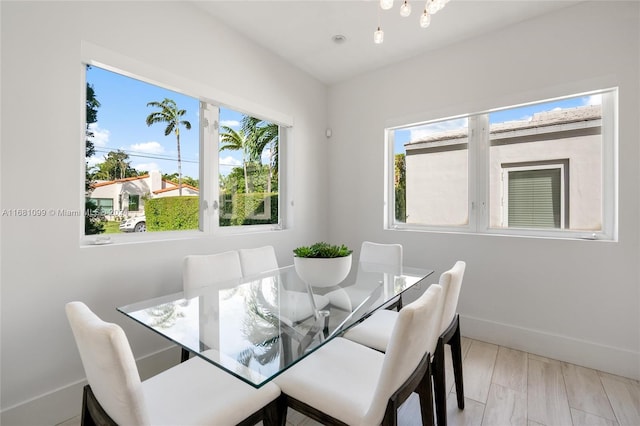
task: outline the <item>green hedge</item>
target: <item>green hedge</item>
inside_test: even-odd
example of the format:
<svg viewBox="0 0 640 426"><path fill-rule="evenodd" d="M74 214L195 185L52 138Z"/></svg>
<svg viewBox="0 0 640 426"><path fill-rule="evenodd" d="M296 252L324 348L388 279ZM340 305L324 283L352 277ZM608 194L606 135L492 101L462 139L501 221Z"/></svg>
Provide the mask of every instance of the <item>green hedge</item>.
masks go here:
<svg viewBox="0 0 640 426"><path fill-rule="evenodd" d="M220 226L232 226L262 224L278 224L278 193L272 193L268 194L262 193L255 193L247 194L241 193L231 194L231 199L221 203ZM270 214L268 219L249 217L264 210L263 205L266 196L270 198Z"/></svg>
<svg viewBox="0 0 640 426"><path fill-rule="evenodd" d="M199 197L195 196L176 196L150 199L145 202L145 212L147 231L153 231L182 230L199 229Z"/></svg>
<svg viewBox="0 0 640 426"><path fill-rule="evenodd" d="M167 197L150 199L145 202L145 211L147 231L156 231L199 229L199 198L195 196L184 196L180 197ZM278 194L250 193L252 194L237 193L230 196L229 202L221 202L220 226L231 226L265 224L278 224ZM270 197L270 214L268 218L259 218L251 217L257 212L262 212L265 195Z"/></svg>

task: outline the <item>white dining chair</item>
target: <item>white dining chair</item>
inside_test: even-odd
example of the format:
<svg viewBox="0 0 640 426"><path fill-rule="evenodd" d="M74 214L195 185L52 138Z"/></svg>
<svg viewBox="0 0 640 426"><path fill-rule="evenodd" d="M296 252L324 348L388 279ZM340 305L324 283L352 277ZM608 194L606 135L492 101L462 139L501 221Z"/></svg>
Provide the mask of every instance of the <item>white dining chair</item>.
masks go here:
<svg viewBox="0 0 640 426"><path fill-rule="evenodd" d="M451 346L457 401L459 409L464 409L464 397L462 363L462 355L459 316L456 312L458 301L466 265L465 261L457 261L452 268L441 275L439 280L444 292L444 301L441 322L440 320L438 344L433 359L433 369L436 410L439 425L446 426L446 389L445 376L444 345L447 344ZM346 332L343 337L383 352L387 350L398 316L397 312L386 310L378 310L364 321Z"/></svg>
<svg viewBox="0 0 640 426"><path fill-rule="evenodd" d="M183 287L185 298L189 299L191 294L201 288L216 285L220 285L226 283L230 283L242 278L242 269L239 255L237 251L225 251L227 252L203 255L189 255L184 258L182 267ZM182 348L181 353L181 361L189 360L189 350ZM203 336L208 336L215 335L216 331L206 330L207 324L203 324ZM209 347L217 346L210 342Z"/></svg>
<svg viewBox="0 0 640 426"><path fill-rule="evenodd" d="M308 292L293 290L289 290L281 286L277 289L278 300L277 307L273 307L278 310L277 315L280 319L284 320L290 325L297 324L315 315ZM255 276L279 268L274 248L270 245L256 248L242 249L238 250L243 276L248 277ZM323 295L313 294L313 299L317 309L322 309L329 304L329 299Z"/></svg>
<svg viewBox="0 0 640 426"><path fill-rule="evenodd" d="M281 390L273 383L268 383L257 389L197 357L162 372L142 382L126 334L118 325L103 321L83 303L75 301L66 304L66 312L80 355L88 383L84 388L81 421L81 425L237 425L253 425L261 421L274 425L278 423L278 398Z"/></svg>
<svg viewBox="0 0 640 426"><path fill-rule="evenodd" d="M442 288L435 283L416 301L405 306L399 313L389 343L387 352L383 353L340 337L333 339L283 373L275 379L282 392L282 403L324 424L357 425L395 425L397 421L397 409L414 391L418 393L421 403L421 416L424 425L434 425L431 384L430 359L437 344L439 326L443 308Z"/></svg>
<svg viewBox="0 0 640 426"><path fill-rule="evenodd" d="M228 251L220 253L203 255L189 255L184 258L183 263L183 288L185 292L202 287L213 285L236 279L243 278L242 269L239 255L237 251Z"/></svg>
<svg viewBox="0 0 640 426"><path fill-rule="evenodd" d="M359 262L367 262L387 265L392 266L401 266L403 259L403 248L401 244L386 244L364 241L361 246Z"/></svg>
<svg viewBox="0 0 640 426"><path fill-rule="evenodd" d="M272 270L278 269L279 267L274 247L270 245L256 248L240 249L238 251L243 276L246 277L263 273Z"/></svg>
<svg viewBox="0 0 640 426"><path fill-rule="evenodd" d="M390 268L400 274L403 260L403 248L401 244L384 244L365 241L361 245L358 269L358 273L354 284L337 289L326 294L333 306L348 312L352 312L372 294L371 282L377 283L377 279L373 281L365 279L362 275L370 273L381 272L371 269L377 267ZM402 301L401 296L397 296L385 305L386 308L396 308L398 311L402 306Z"/></svg>

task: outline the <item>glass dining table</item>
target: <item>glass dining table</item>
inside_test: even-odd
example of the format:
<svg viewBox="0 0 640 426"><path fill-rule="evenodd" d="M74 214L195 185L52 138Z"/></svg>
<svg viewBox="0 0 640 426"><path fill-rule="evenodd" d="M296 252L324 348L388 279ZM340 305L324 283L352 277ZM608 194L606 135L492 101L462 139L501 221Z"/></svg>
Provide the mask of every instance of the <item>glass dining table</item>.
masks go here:
<svg viewBox="0 0 640 426"><path fill-rule="evenodd" d="M147 300L117 308L120 312L183 348L257 388L263 385L329 341L427 278L433 270L408 267L396 268L381 264L363 263L355 261L352 266L349 276L337 286L325 287L312 287L301 280L292 265L261 274Z"/></svg>

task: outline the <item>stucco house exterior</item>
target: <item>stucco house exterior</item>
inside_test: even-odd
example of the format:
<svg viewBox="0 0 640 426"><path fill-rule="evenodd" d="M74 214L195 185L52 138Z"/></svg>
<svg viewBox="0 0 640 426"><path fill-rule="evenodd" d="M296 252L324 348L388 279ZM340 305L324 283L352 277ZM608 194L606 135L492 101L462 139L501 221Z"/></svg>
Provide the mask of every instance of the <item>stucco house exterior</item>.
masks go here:
<svg viewBox="0 0 640 426"><path fill-rule="evenodd" d="M162 197L179 196L178 184L163 179L159 171L153 171L148 174L140 176L107 181L98 181L93 185L93 189L89 194L87 198L95 203L102 213L110 220L128 217L144 216L144 199ZM198 188L182 183L182 196L199 196Z"/></svg>

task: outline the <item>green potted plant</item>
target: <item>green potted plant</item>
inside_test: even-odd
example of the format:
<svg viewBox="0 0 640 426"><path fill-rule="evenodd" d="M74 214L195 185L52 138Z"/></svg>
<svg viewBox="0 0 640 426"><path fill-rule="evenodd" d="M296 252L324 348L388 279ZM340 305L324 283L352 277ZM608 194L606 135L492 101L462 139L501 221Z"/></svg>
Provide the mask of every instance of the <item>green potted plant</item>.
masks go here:
<svg viewBox="0 0 640 426"><path fill-rule="evenodd" d="M311 286L320 287L325 287L337 285L345 279L350 272L352 261L352 250L343 244L341 245L334 245L324 242L318 242L312 245L298 247L293 250L294 254L294 264L296 271L302 280Z"/></svg>

